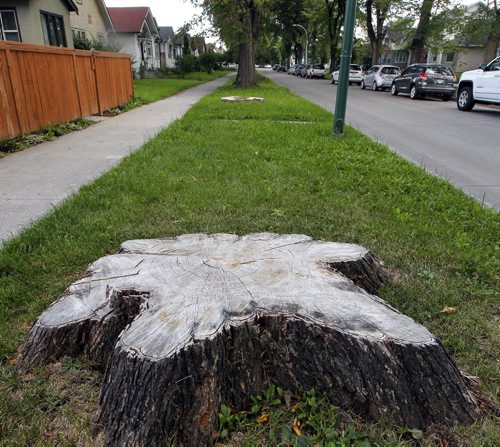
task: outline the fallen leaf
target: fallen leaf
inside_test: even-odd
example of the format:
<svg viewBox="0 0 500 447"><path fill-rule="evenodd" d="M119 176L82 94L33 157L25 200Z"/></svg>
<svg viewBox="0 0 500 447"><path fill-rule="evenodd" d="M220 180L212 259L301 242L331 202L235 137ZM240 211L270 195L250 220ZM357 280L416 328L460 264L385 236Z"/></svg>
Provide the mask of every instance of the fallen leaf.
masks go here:
<svg viewBox="0 0 500 447"><path fill-rule="evenodd" d="M452 314L450 313L454 313L458 310L454 307L450 307L446 306L441 310L441 313Z"/></svg>
<svg viewBox="0 0 500 447"><path fill-rule="evenodd" d="M301 404L301 402L296 403L293 407L292 407L290 411L293 413L295 413L300 406Z"/></svg>
<svg viewBox="0 0 500 447"><path fill-rule="evenodd" d="M268 421L269 419L269 415L265 413L263 414L257 419L257 423L264 423Z"/></svg>
<svg viewBox="0 0 500 447"><path fill-rule="evenodd" d="M298 418L295 418L294 421L293 426L293 430L295 434L299 437L301 436L301 432L299 428L300 424Z"/></svg>
<svg viewBox="0 0 500 447"><path fill-rule="evenodd" d="M17 359L16 358L12 358L7 361L7 365L12 366L16 365L17 361Z"/></svg>

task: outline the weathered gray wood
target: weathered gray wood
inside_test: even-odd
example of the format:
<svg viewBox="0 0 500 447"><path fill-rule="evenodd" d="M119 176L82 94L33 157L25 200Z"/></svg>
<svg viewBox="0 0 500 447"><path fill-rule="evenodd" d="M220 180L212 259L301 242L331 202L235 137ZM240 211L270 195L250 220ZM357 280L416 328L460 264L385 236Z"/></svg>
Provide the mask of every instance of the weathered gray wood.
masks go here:
<svg viewBox="0 0 500 447"><path fill-rule="evenodd" d="M250 404L249 397L259 392L270 382L293 391L312 388L324 393L336 404L352 408L369 418L381 418L413 427L425 427L434 422L468 422L479 416L475 397L462 375L436 338L424 328L365 290L374 293L386 276L380 262L367 250L357 245L319 242L302 235L279 235L263 233L240 237L228 234L204 235L186 235L171 239L130 241L123 244L119 254L105 257L91 265L86 276L71 286L62 298L45 311L33 327L22 351L19 364L22 371L66 355L86 354L106 371L102 387L99 424L109 445L158 445L174 432L185 445L207 445L216 426L220 402L231 402L235 407L244 408Z"/></svg>

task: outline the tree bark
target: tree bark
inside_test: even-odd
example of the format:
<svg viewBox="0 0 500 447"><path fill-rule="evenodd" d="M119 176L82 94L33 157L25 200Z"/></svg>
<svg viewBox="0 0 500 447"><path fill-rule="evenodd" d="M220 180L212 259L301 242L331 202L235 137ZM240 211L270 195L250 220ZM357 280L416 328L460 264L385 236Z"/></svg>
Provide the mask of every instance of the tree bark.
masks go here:
<svg viewBox="0 0 500 447"><path fill-rule="evenodd" d="M325 0L327 10L328 18L329 51L330 61L330 71L332 72L336 69L338 62L338 42L340 34L340 30L344 16L345 10L345 0L331 1Z"/></svg>
<svg viewBox="0 0 500 447"><path fill-rule="evenodd" d="M239 44L239 63L238 70L234 86L241 87L247 87L257 85L257 77L255 68L256 54L259 34L260 14L258 7L253 1L249 1L247 9L242 17L242 21L244 32L244 37Z"/></svg>
<svg viewBox="0 0 500 447"><path fill-rule="evenodd" d="M484 63L488 63L496 57L498 48L500 43L500 10L498 7L497 1L495 0L494 4L495 14L495 20L493 24L486 43L484 58Z"/></svg>
<svg viewBox="0 0 500 447"><path fill-rule="evenodd" d="M383 40L386 34L385 23L391 2L385 2L383 7L380 7L378 0L366 0L366 20L367 32L372 52L372 65L378 64L379 62L382 45ZM373 24L373 8L375 5L375 14L376 28Z"/></svg>
<svg viewBox="0 0 500 447"><path fill-rule="evenodd" d="M171 239L130 241L123 244L119 254L103 258L92 265L85 277L71 286L60 300L45 311L33 327L21 352L19 368L24 371L62 356L86 354L105 371L101 394L98 427L108 446L161 445L174 434L183 445L209 445L217 428L220 403L227 402L239 409L248 409L251 398L272 383L292 392L313 388L341 407L353 409L368 418L384 420L411 427L424 428L434 423L465 423L480 417L476 396L439 341L423 327L372 294L388 276L383 266L368 250L356 245L320 242L303 235L278 235L265 233L240 237L228 234L206 235L186 235Z"/></svg>
<svg viewBox="0 0 500 447"><path fill-rule="evenodd" d="M423 0L423 2L420 11L420 17L418 25L413 39L410 47L411 53L411 63L418 63L422 62L423 54L425 48L428 31L432 13L432 9L434 4L434 0Z"/></svg>

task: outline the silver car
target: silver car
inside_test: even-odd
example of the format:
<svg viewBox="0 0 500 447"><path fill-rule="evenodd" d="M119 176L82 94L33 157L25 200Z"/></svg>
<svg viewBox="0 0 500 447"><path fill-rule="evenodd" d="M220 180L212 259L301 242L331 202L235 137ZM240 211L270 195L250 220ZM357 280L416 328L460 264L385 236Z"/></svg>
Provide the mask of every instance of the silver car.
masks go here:
<svg viewBox="0 0 500 447"><path fill-rule="evenodd" d="M399 67L395 66L387 65L374 65L367 71L363 78L361 82L361 88L364 89L368 87L375 91L380 90L384 91L386 88L390 88L395 77L400 75L401 71Z"/></svg>

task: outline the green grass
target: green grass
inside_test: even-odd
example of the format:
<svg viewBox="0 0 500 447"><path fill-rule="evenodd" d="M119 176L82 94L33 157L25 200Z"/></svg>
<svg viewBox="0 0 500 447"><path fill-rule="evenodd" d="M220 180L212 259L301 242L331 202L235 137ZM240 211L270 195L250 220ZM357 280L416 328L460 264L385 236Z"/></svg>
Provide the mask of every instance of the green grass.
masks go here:
<svg viewBox="0 0 500 447"><path fill-rule="evenodd" d="M186 74L184 78L180 77L170 77L166 79L140 79L134 80L134 94L135 98L140 98L144 104L168 97L187 89L218 78L224 76L229 73L226 71L215 71L210 74L199 72L201 73L192 73Z"/></svg>
<svg viewBox="0 0 500 447"><path fill-rule="evenodd" d="M28 382L16 374L11 365L31 323L71 282L82 276L87 265L105 254L116 252L121 242L135 238L163 237L193 232L231 232L241 234L253 232L303 233L319 239L362 244L376 253L393 273L393 279L380 293L381 297L434 332L466 372L481 379L483 390L494 400L498 389L498 239L500 220L498 212L486 209L449 184L425 172L349 127L343 138L332 137L332 115L269 81L237 93L265 97L264 103L220 103L220 97L235 94L230 85L201 100L187 115L109 172L55 209L52 213L9 242L0 250L0 396L0 445L49 445L57 427L62 427L57 439L61 445L71 445L90 433L90 418L80 418L95 409L96 399L81 397L97 391L94 379L73 380L74 373L60 374L57 388L47 382L47 367L34 374ZM459 432L472 445L498 445L498 431L491 419ZM70 363L84 378L92 376L84 367ZM452 314L440 313L445 305L458 309ZM247 440L251 430L240 435Z"/></svg>

